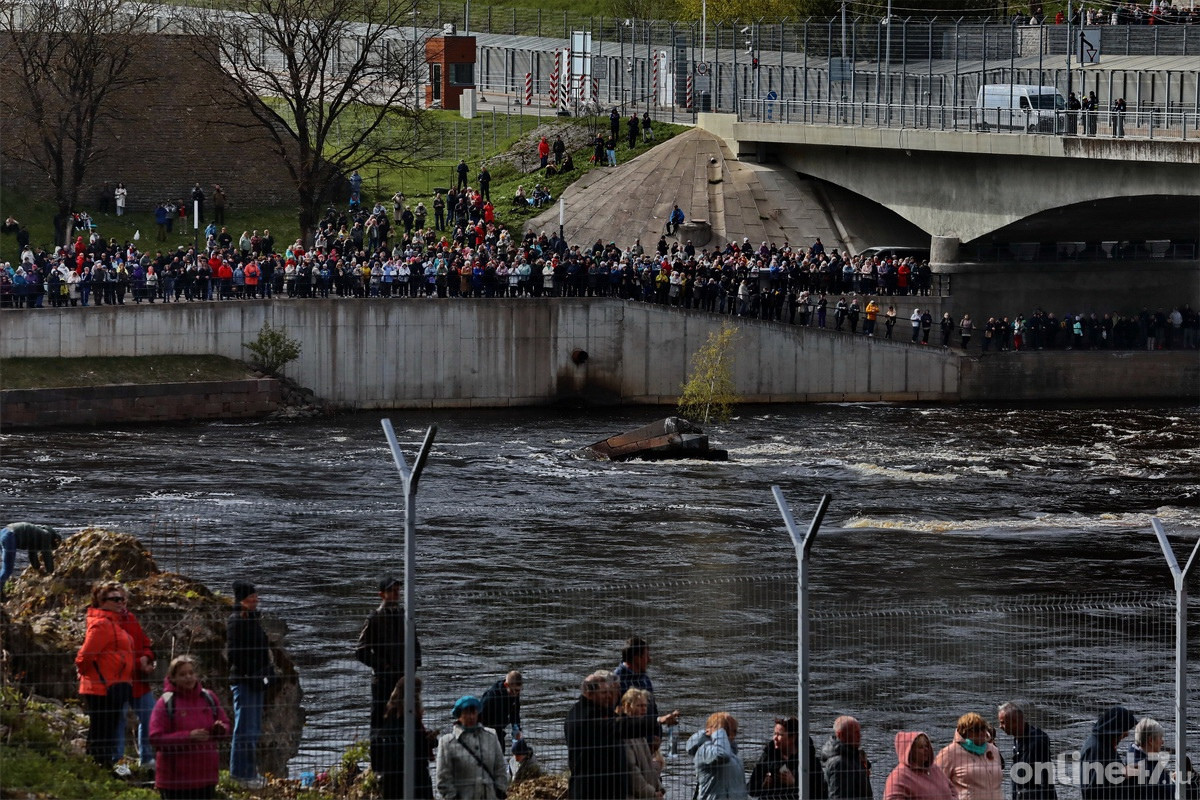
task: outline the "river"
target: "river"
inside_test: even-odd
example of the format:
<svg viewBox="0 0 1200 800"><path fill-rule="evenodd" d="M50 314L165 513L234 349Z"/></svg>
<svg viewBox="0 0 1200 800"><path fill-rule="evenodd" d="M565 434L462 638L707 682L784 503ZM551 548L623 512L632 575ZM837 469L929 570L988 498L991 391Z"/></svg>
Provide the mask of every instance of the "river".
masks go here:
<svg viewBox="0 0 1200 800"><path fill-rule="evenodd" d="M1060 751L1077 747L1099 705L1120 701L1163 722L1173 737L1171 608L1160 596L1172 586L1148 519L1162 518L1183 561L1200 535L1200 410L1196 406L1059 408L850 405L743 407L735 419L710 431L715 445L730 450L730 462L605 463L578 457L578 447L661 416L660 408L396 411L390 415L410 459L430 423L440 428L419 489L418 608L425 662L427 723L445 729L454 697L481 692L511 666L524 669L526 734L550 766L559 767L561 721L583 674L617 664L619 646L633 632L651 640L660 704L681 709L689 732L712 710L731 709L743 720L742 748L751 758L770 735L770 718L796 707L796 560L769 489L778 483L804 526L822 492L834 497L812 551L814 737L823 740L836 713L856 713L863 721L878 787L895 761L890 742L896 728L922 727L944 745L959 714L976 709L994 721L997 701L1028 701ZM163 567L183 571L228 594L234 576L257 582L264 608L287 623L287 643L301 671L309 722L293 770L323 768L366 727L367 671L352 658L353 642L383 573L402 573L403 498L376 412L302 422L207 423L4 435L1 487L8 515L73 529L95 524L143 536ZM1200 702L1199 636L1190 642L1191 707ZM683 759L671 762L672 796L685 796Z"/></svg>

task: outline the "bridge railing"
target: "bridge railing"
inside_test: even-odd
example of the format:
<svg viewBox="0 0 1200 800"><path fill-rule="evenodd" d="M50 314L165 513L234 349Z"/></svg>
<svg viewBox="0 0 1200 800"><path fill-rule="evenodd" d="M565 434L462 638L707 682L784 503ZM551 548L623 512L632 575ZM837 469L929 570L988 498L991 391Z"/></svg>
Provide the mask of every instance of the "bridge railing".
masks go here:
<svg viewBox="0 0 1200 800"><path fill-rule="evenodd" d="M1200 112L1161 107L1150 107L1119 112L1111 108L1102 108L1095 111L984 109L971 105L936 105L917 103L880 103L833 100L741 100L738 107L739 120L745 122L843 126L869 128L914 129L1032 135L1068 135L1186 140L1200 138Z"/></svg>

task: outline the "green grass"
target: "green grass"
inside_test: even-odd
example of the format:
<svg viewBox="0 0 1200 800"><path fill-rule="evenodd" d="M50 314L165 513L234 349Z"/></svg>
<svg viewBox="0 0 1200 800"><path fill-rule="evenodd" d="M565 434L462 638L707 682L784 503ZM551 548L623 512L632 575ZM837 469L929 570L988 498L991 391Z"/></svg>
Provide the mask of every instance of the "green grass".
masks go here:
<svg viewBox="0 0 1200 800"><path fill-rule="evenodd" d="M482 162L488 161L492 177L491 193L498 221L516 231L533 212L512 209L509 201L519 184L531 193L533 183L544 182L556 199L565 187L589 170L590 146L574 152L575 172L547 179L539 173L524 173L509 164L491 160L510 149L517 140L541 124L552 125L571 123L583 125L608 133L608 117L567 119L533 114L485 114L467 121L454 111L429 111L433 132L417 164L403 169L363 168L363 203L368 209L378 199L391 214L390 197L399 189L413 205L422 199L432 215L433 189L448 187L456 182L455 167L461 157L469 161L471 186ZM119 218L113 213L97 213L86 197L80 208L92 214L99 236L125 243L140 232L139 249L150 253L191 246L195 238L190 219L182 231L177 223L165 242L159 242L152 211L144 210L145 198L130 198L131 210ZM243 231L270 229L280 250L300 236L295 206L248 206L238 200L236 188L227 189L226 226L236 243ZM32 244L52 251L54 207L50 197L31 197L22 192L6 190L0 195L0 218L12 215L29 228ZM0 261L16 262L19 256L14 235L0 235ZM657 145L688 128L684 126L655 122ZM650 148L640 142L632 150L627 149L623 135L617 149L620 164ZM536 153L531 146L526 158L529 165L536 164ZM345 198L334 204L344 209Z"/></svg>
<svg viewBox="0 0 1200 800"><path fill-rule="evenodd" d="M195 239L189 216L187 229L181 230L177 220L166 242L156 241L157 228L152 210L140 210L146 199L134 197L129 200L135 210L129 210L122 216L95 212L93 203L81 202L81 209L91 213L99 234L106 239L115 238L120 242L132 241L136 233L140 232L139 249L153 254L157 250L169 252L180 246L190 247ZM298 230L297 213L293 208L249 206L239 203L233 190L226 213L226 225L236 241L244 230L270 228L281 249L296 238ZM49 197L34 198L5 189L0 204L0 215L6 217L10 214L29 228L32 245L53 251L53 221L55 207ZM0 261L18 262L19 254L14 234L0 235ZM203 243L203 229L198 235Z"/></svg>
<svg viewBox="0 0 1200 800"><path fill-rule="evenodd" d="M177 356L114 357L100 358L13 358L0 360L0 389L32 389L78 387L117 384L150 384L184 382L239 380L249 377L249 368L241 362L219 356L205 355L183 355Z"/></svg>
<svg viewBox="0 0 1200 800"><path fill-rule="evenodd" d="M6 732L0 747L0 763L3 773L3 796L10 797L60 798L66 800L89 798L111 798L115 800L153 800L159 796L153 789L130 786L85 756L67 753L63 746L64 730L70 729L72 712L64 708L38 702L22 695L10 687L4 687L0 692L0 724Z"/></svg>

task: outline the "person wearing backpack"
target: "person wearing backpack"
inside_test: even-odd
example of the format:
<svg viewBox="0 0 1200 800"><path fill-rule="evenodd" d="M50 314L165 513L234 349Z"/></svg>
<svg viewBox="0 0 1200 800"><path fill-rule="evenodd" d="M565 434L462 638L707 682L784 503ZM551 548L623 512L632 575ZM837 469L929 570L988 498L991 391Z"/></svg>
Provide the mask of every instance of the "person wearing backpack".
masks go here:
<svg viewBox="0 0 1200 800"><path fill-rule="evenodd" d="M150 722L150 739L157 753L155 785L164 800L203 800L214 797L219 777L219 743L228 737L230 729L229 719L213 692L201 686L193 656L183 655L171 660L164 683L164 692L155 705Z"/></svg>

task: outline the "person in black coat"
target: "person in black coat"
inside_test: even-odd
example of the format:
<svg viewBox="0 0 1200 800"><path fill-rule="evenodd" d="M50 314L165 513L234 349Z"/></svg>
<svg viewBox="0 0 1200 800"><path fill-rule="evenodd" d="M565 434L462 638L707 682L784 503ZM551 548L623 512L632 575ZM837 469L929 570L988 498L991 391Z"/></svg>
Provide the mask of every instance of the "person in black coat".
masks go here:
<svg viewBox="0 0 1200 800"><path fill-rule="evenodd" d="M483 695L479 720L481 725L495 730L503 752L506 745L506 727L511 727L515 739L521 739L520 728L520 698L523 685L523 676L518 670L512 670L502 679L494 683Z"/></svg>
<svg viewBox="0 0 1200 800"><path fill-rule="evenodd" d="M834 723L834 733L818 753L830 800L871 800L873 793L870 781L870 763L861 747L861 726L853 716L839 716Z"/></svg>
<svg viewBox="0 0 1200 800"><path fill-rule="evenodd" d="M999 727L1005 733L1013 737L1012 764L1009 771L1012 776L1012 800L1058 800L1053 775L1038 767L1047 764L1053 764L1049 737L1046 733L1025 720L1023 710L1015 703L1007 702L1000 706L998 712ZM1018 776L1024 776L1028 769L1028 780L1018 780Z"/></svg>
<svg viewBox="0 0 1200 800"><path fill-rule="evenodd" d="M231 747L230 773L235 780L252 787L261 786L262 780L256 768L256 752L261 730L263 709L267 686L276 673L271 660L269 639L261 624L261 613L257 610L259 598L254 584L236 580L233 584L234 598L234 609L227 622L227 659L229 664L234 713L234 725Z"/></svg>
<svg viewBox="0 0 1200 800"><path fill-rule="evenodd" d="M402 584L397 578L389 576L382 579L379 584L380 605L370 614L360 634L356 647L355 657L373 670L370 722L372 730L376 728L382 720L385 708L394 687L404 673L405 663L405 612L399 601ZM416 666L421 666L420 646L418 640L416 654Z"/></svg>
<svg viewBox="0 0 1200 800"><path fill-rule="evenodd" d="M1118 751L1119 742L1137 725L1137 718L1132 712L1122 706L1114 706L1102 712L1080 750L1079 760L1082 800L1112 800L1126 796L1121 784L1108 782L1105 776L1109 764L1123 764Z"/></svg>
<svg viewBox="0 0 1200 800"><path fill-rule="evenodd" d="M800 796L799 786L800 774L798 739L799 735L799 721L794 717L776 719L773 738L767 743L747 785L747 792L750 796L764 800L794 800ZM810 738L808 742L810 771L808 788L810 800L825 800L828 796L826 784L818 759L815 746Z"/></svg>
<svg viewBox="0 0 1200 800"><path fill-rule="evenodd" d="M627 121L627 130L628 146L630 150L636 146L638 134L640 127L640 119L635 111Z"/></svg>
<svg viewBox="0 0 1200 800"><path fill-rule="evenodd" d="M615 719L614 710L619 699L620 685L612 671L602 670L593 673L582 681L581 696L568 712L564 728L568 756L569 776L568 797L572 800L595 800L599 798L623 798L629 796L629 777L623 737Z"/></svg>
<svg viewBox="0 0 1200 800"><path fill-rule="evenodd" d="M381 800L402 800L404 776L402 768L404 757L404 681L403 676L396 684L388 699L380 724L370 735L370 749L372 770L379 778ZM419 676L416 680L416 746L413 764L415 800L434 800L434 791L429 766L437 739L436 734L428 732L423 724L423 706L420 694L421 682Z"/></svg>

